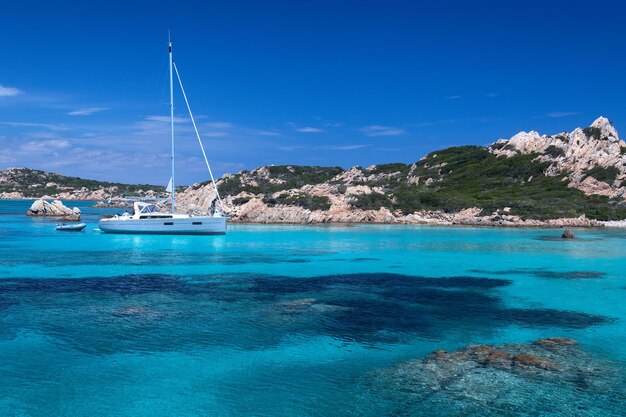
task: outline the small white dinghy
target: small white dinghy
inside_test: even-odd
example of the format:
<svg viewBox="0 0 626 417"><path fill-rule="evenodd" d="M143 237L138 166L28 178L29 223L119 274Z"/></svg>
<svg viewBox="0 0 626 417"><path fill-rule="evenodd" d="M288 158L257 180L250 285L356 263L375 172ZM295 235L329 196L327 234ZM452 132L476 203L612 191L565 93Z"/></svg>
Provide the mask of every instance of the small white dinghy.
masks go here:
<svg viewBox="0 0 626 417"><path fill-rule="evenodd" d="M56 226L56 230L59 231L82 231L86 226L86 224L84 223L68 224L65 223L61 224L57 224Z"/></svg>

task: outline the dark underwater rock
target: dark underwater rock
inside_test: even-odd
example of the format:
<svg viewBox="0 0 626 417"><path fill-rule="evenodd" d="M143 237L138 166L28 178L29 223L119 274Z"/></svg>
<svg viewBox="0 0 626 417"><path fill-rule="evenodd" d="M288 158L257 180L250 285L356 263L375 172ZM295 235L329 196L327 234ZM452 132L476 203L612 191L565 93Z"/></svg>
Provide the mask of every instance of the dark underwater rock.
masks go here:
<svg viewBox="0 0 626 417"><path fill-rule="evenodd" d="M612 415L615 405L625 400L624 375L614 364L585 352L575 340L557 337L552 337L525 344L471 345L455 351L436 350L425 358L405 362L395 366L368 374L364 383L371 394L382 404L395 404L394 415L513 415L517 416L552 415L574 416L583 415Z"/></svg>
<svg viewBox="0 0 626 417"><path fill-rule="evenodd" d="M574 239L575 237L573 233L570 229L566 229L563 233L561 237L564 239Z"/></svg>
<svg viewBox="0 0 626 417"><path fill-rule="evenodd" d="M513 367L527 367L536 368L549 371L560 371L561 369L557 364L546 358L536 355L523 353L512 356Z"/></svg>
<svg viewBox="0 0 626 417"><path fill-rule="evenodd" d="M529 275L542 278L567 279L583 279L602 278L605 274L604 272L596 271L555 271L543 268L513 268L515 269L501 270L492 270L472 269L470 272L481 274L496 275L502 276L507 275Z"/></svg>
<svg viewBox="0 0 626 417"><path fill-rule="evenodd" d="M106 306L104 316L77 309L62 334L57 334L54 316L41 316L40 328L75 348L93 352L132 351L136 349L167 350L217 344L256 346L263 343L256 336L244 339L239 334L258 332L260 322L273 329L275 337L266 339L271 344L291 334L302 334L328 336L338 340L372 345L379 343L400 343L417 337L429 340L446 340L448 335L462 334L468 339L478 339L509 326L520 326L533 329L580 329L613 322L613 318L580 312L537 307L521 308L507 305L498 290L511 284L510 280L472 277L434 277L381 273L315 276L308 278L254 274L220 274L185 276L154 274L140 274L111 277L0 279L0 298L8 301L29 299L39 305L64 307L67 302L82 304L86 298ZM146 333L142 339L137 337L136 328L156 322L169 324L167 339L157 331ZM475 365L481 362L504 368L508 367L507 356L496 352L475 361L466 361ZM218 323L230 316L243 323L236 335L223 333ZM205 320L216 333L210 338L205 337ZM87 325L91 337L88 341L80 338ZM240 317L238 310L243 304L245 320ZM105 340L101 346L91 340ZM480 348L473 353L478 359Z"/></svg>
<svg viewBox="0 0 626 417"><path fill-rule="evenodd" d="M575 340L571 339L562 337L552 337L540 339L534 342L534 344L549 349L558 349L571 346L575 346L579 343Z"/></svg>
<svg viewBox="0 0 626 417"><path fill-rule="evenodd" d="M515 353L509 350L504 345L498 348L488 345L471 345L456 352L447 352L440 350L434 352L427 359L433 359L438 362L447 362L451 365L456 362L469 361L474 362L479 366L516 371L523 371L527 368L536 368L545 370L556 371L560 370L558 364L549 359L536 354L526 353Z"/></svg>
<svg viewBox="0 0 626 417"><path fill-rule="evenodd" d="M470 361L483 366L489 367L510 369L513 364L513 357L511 353L503 350L499 350L492 346L486 345L471 345L466 348L455 352L447 352L443 350L438 350L429 355L428 359L432 359L438 362L446 361L450 363L465 361Z"/></svg>

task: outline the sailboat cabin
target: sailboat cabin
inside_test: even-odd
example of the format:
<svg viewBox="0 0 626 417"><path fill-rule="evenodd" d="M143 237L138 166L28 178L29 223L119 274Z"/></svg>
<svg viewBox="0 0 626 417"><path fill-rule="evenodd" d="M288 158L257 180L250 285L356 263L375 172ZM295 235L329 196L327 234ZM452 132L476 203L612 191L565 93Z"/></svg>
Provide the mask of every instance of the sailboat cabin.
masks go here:
<svg viewBox="0 0 626 417"><path fill-rule="evenodd" d="M172 218L172 215L168 213L160 213L157 207L153 204L148 203L144 202L134 202L133 207L135 218L137 215L139 219L149 219L168 218Z"/></svg>

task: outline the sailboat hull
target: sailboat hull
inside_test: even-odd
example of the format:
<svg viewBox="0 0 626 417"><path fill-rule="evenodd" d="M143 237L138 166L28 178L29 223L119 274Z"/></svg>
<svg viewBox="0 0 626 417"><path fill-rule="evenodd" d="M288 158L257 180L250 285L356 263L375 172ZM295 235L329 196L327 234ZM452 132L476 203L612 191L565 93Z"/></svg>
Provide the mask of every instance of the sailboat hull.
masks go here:
<svg viewBox="0 0 626 417"><path fill-rule="evenodd" d="M217 217L199 216L197 217L175 218L141 219L115 219L113 218L100 220L99 225L100 230L106 233L129 234L151 234L174 235L218 235L226 233L226 217Z"/></svg>

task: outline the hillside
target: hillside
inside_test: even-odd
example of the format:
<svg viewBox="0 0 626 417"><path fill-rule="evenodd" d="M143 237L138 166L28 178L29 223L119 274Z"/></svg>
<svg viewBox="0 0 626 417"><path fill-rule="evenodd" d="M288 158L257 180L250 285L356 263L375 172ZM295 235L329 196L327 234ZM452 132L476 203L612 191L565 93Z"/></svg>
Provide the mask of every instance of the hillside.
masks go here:
<svg viewBox="0 0 626 417"><path fill-rule="evenodd" d="M507 140L501 138L488 147L470 146L453 147L430 153L412 164L395 163L351 168L289 165L260 167L254 170L224 175L217 183L227 211L233 221L269 223L304 223L349 222L530 225L571 225L591 226L600 224L589 220L613 221L626 219L626 145L608 119L600 117L588 127L552 135L541 135L536 132L521 132ZM102 182L24 168L11 168L0 172L0 198L38 198L43 196L65 200L100 200L125 194L148 197L165 196L163 187ZM179 189L177 204L180 211L206 213L215 205L216 196L212 185L206 182Z"/></svg>
<svg viewBox="0 0 626 417"><path fill-rule="evenodd" d="M228 211L235 221L303 223L332 222L431 222L480 224L503 223L539 225L541 221L560 218L577 219L584 215L582 225L590 225L585 218L605 221L626 219L626 146L609 120L601 117L587 128L551 135L521 132L508 140L500 139L488 147L468 146L454 147L430 153L412 165L397 163L345 169L337 167L268 166L225 176L217 183ZM211 184L203 183L188 187L180 197L181 207L193 211L208 210L214 202L215 193Z"/></svg>
<svg viewBox="0 0 626 417"><path fill-rule="evenodd" d="M0 172L0 198L30 198L51 197L63 200L96 200L108 198L112 193L117 196L124 194L140 196L157 196L164 193L164 187L149 185L136 185L105 182L61 175L61 174L25 168L9 168Z"/></svg>

